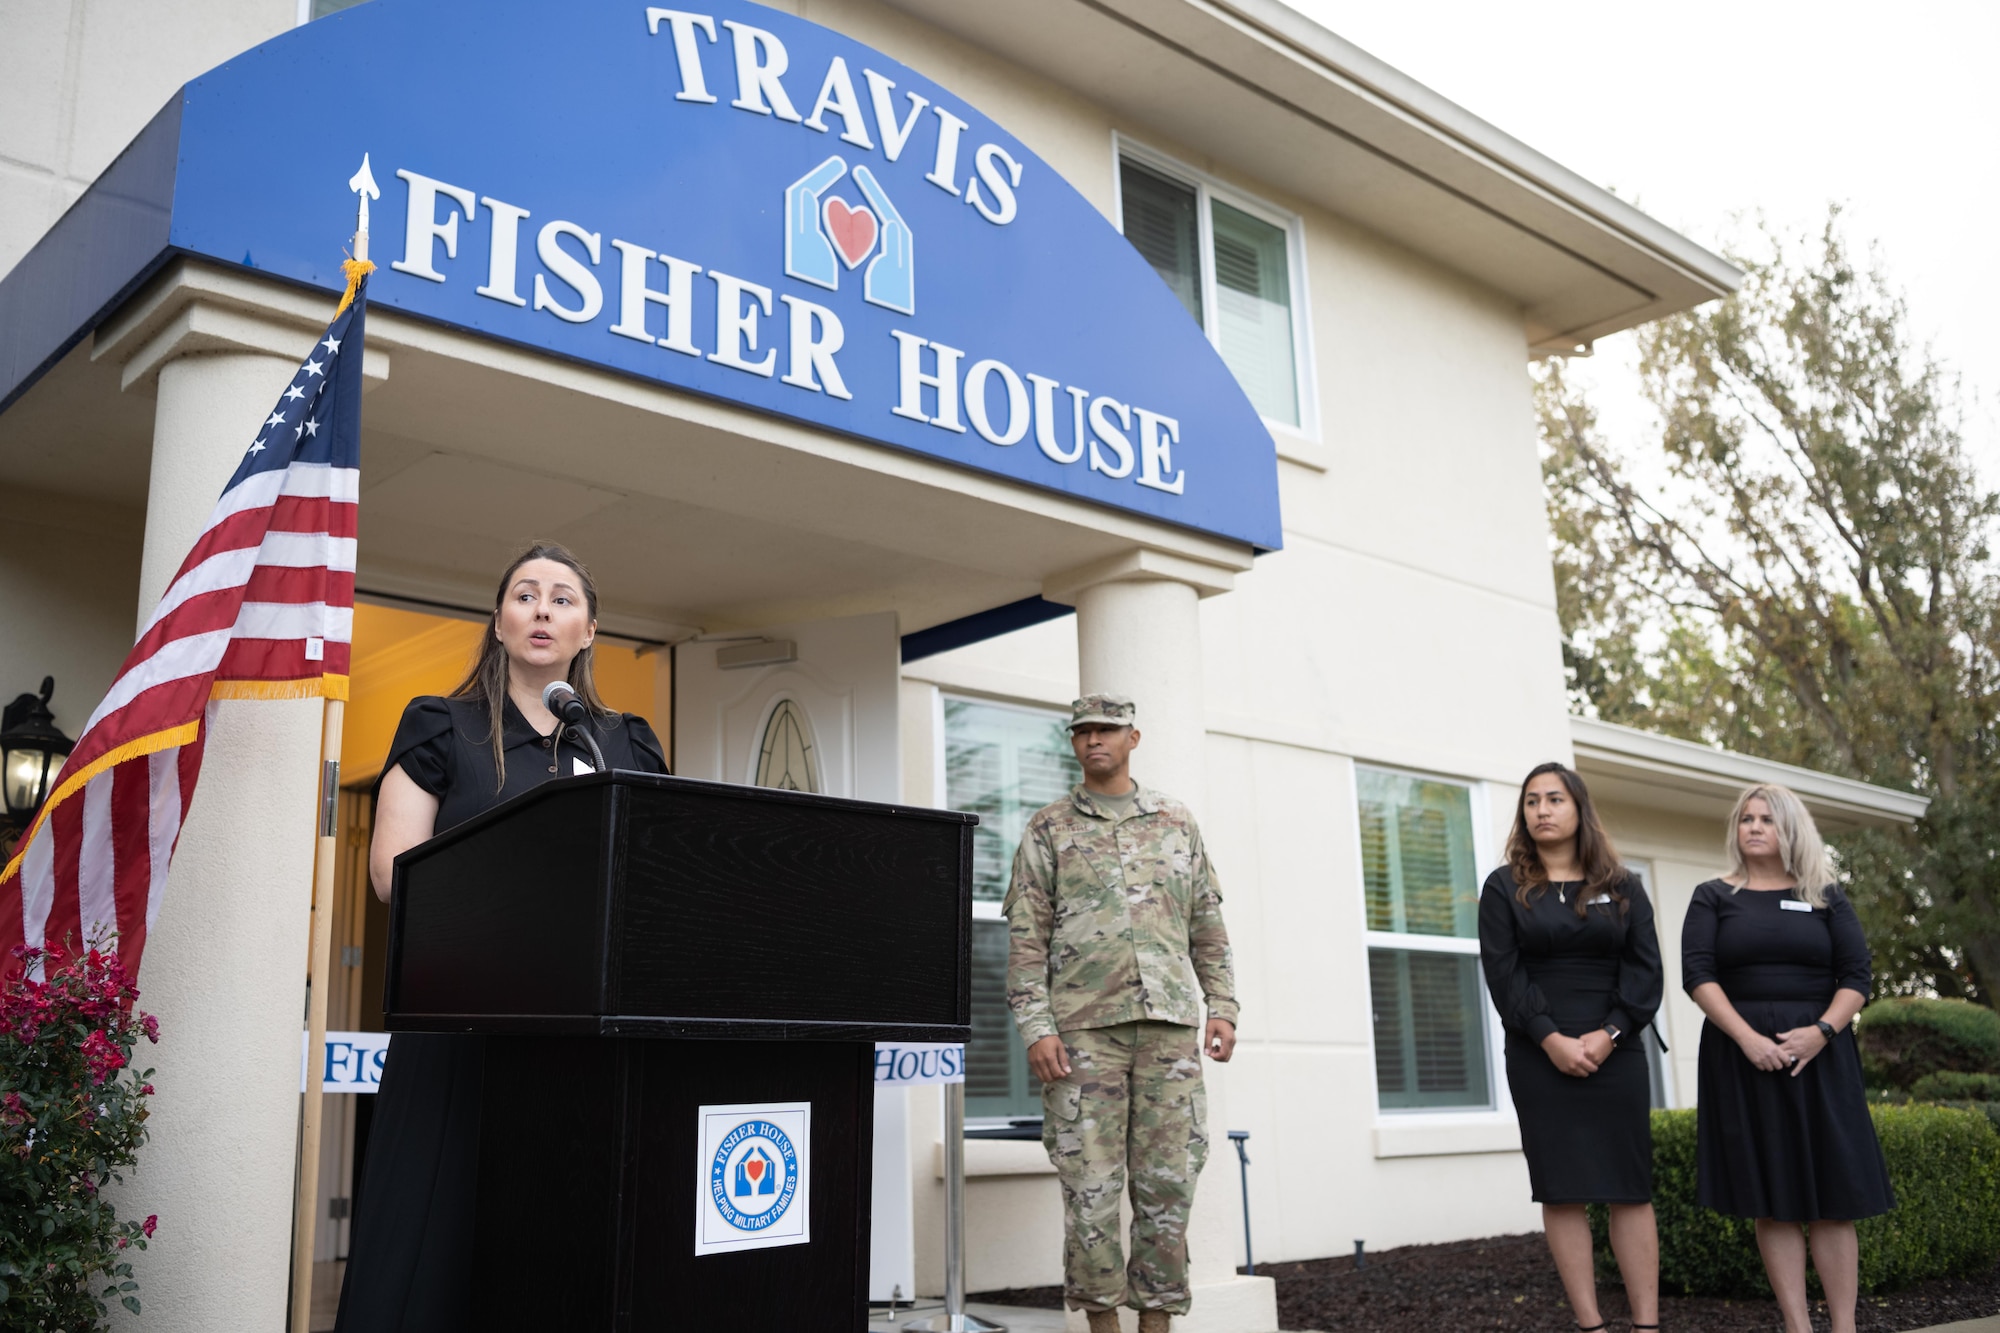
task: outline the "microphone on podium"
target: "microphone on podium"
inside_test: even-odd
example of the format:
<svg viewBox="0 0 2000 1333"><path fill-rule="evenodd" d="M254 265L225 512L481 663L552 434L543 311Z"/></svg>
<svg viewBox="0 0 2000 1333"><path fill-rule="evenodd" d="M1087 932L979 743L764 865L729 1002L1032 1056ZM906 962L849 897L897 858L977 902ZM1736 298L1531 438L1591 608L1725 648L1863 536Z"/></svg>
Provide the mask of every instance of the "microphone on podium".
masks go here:
<svg viewBox="0 0 2000 1333"><path fill-rule="evenodd" d="M603 754L588 725L589 708L570 684L559 680L546 685L541 696L543 704L575 738L579 739L589 750L597 772L608 771Z"/></svg>

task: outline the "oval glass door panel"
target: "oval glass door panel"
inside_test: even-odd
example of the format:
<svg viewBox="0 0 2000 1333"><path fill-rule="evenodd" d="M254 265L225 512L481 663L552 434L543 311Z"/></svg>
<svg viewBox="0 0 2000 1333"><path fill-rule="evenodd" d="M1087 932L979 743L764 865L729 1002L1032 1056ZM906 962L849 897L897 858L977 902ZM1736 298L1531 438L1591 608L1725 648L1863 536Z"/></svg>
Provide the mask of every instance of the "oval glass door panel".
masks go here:
<svg viewBox="0 0 2000 1333"><path fill-rule="evenodd" d="M782 698L774 706L764 729L755 777L756 785L818 794L820 790L818 763L809 720L797 703L789 698Z"/></svg>

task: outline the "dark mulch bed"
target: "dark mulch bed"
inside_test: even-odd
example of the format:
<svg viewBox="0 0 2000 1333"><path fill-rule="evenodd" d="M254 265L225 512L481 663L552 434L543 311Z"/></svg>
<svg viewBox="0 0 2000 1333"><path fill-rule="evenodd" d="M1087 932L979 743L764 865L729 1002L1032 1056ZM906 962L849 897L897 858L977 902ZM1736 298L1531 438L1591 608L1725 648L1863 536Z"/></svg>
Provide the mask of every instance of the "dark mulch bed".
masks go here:
<svg viewBox="0 0 2000 1333"><path fill-rule="evenodd" d="M1574 1324L1540 1233L1440 1245L1410 1246L1371 1254L1357 1271L1352 1257L1260 1265L1258 1272L1276 1279L1281 1328L1332 1333L1405 1333L1414 1327L1561 1332ZM1861 1333L1896 1333L2000 1313L2000 1267L1973 1278L1933 1280L1899 1292L1862 1297L1856 1319ZM1768 1302L1668 1296L1663 1299L1663 1333L1770 1333L1783 1327L1774 1305ZM970 1300L1042 1308L1061 1308L1059 1287L980 1292ZM1614 1333L1622 1333L1626 1308L1621 1288L1605 1286L1599 1300ZM1816 1307L1816 1328L1827 1328L1823 1307Z"/></svg>

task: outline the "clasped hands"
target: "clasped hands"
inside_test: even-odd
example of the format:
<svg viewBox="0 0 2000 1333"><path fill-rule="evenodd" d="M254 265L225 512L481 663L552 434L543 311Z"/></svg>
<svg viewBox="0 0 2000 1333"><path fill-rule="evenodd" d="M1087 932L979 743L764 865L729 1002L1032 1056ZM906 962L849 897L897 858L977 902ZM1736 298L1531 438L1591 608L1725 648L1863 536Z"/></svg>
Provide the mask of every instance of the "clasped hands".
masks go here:
<svg viewBox="0 0 2000 1333"><path fill-rule="evenodd" d="M1828 1044L1828 1040L1816 1024L1779 1032L1774 1040L1753 1032L1739 1042L1740 1048L1756 1069L1768 1072L1787 1071L1795 1078Z"/></svg>
<svg viewBox="0 0 2000 1333"><path fill-rule="evenodd" d="M1049 1036L1038 1040L1029 1046L1027 1056L1030 1069L1037 1079L1045 1083L1057 1082L1068 1076L1072 1071L1067 1049L1059 1036ZM1231 1058L1236 1040L1234 1025L1225 1020L1210 1017L1206 1023L1203 1035L1203 1051L1212 1059L1225 1063Z"/></svg>
<svg viewBox="0 0 2000 1333"><path fill-rule="evenodd" d="M1572 1077L1583 1078L1595 1073L1609 1056L1615 1045L1609 1033L1599 1028L1579 1038L1570 1037L1558 1032L1549 1034L1540 1044L1559 1071Z"/></svg>

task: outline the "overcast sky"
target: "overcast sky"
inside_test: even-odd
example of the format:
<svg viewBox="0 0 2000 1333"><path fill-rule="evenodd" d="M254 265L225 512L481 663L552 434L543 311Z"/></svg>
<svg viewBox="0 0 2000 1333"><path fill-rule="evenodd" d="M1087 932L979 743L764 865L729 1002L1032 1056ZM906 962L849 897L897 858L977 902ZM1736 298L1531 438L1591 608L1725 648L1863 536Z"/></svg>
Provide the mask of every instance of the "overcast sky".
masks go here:
<svg viewBox="0 0 2000 1333"><path fill-rule="evenodd" d="M1962 373L1967 387L1966 435L1988 477L2000 482L2000 333L1995 324L2000 289L2000 4L1919 0L1893 5L1785 0L1690 0L1674 5L1514 3L1510 0L1288 0L1299 11L1465 108L1712 249L1725 244L1733 215L1760 209L1774 223L1803 227L1823 218L1829 201L1843 202L1853 242L1878 242L1885 268L1909 299L1913 332ZM1643 423L1629 371L1631 337L1622 335L1600 342L1592 372L1608 426L1629 432Z"/></svg>

